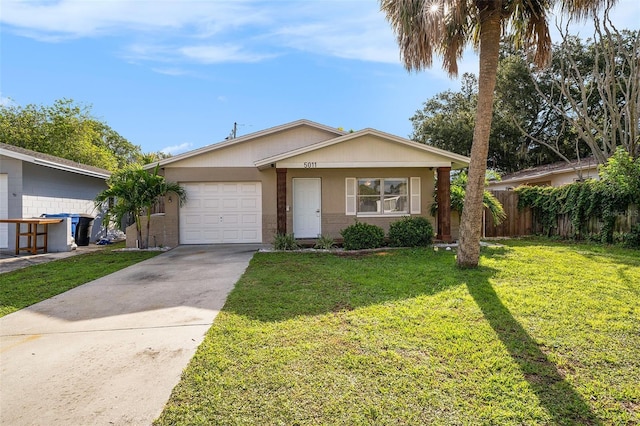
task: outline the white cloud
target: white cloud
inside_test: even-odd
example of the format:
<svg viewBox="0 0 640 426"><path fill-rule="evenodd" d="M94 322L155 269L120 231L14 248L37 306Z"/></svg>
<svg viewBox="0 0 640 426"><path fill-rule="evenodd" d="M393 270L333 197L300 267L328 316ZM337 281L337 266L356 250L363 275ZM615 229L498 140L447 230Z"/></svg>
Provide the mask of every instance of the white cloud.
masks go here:
<svg viewBox="0 0 640 426"><path fill-rule="evenodd" d="M396 64L400 62L396 40L376 0L312 1L264 1L258 0L212 1L105 0L101 1L71 0L34 1L2 0L2 12L0 20L5 30L41 40L58 41L72 38L113 36L123 40L124 57L129 60L168 63L190 63L213 64L232 62L252 63L267 60L293 50L340 58ZM621 28L638 28L640 20L640 3L635 0L620 0L612 12L614 23Z"/></svg>
<svg viewBox="0 0 640 426"><path fill-rule="evenodd" d="M177 154L188 151L193 145L194 144L186 142L178 145L169 146L161 149L160 151L166 154L176 155Z"/></svg>
<svg viewBox="0 0 640 426"><path fill-rule="evenodd" d="M241 46L233 45L198 45L196 46L185 46L177 50L184 58L200 63L207 64L229 62L241 62L246 63L257 62L277 56L273 54L266 54L252 53L244 50Z"/></svg>
<svg viewBox="0 0 640 426"><path fill-rule="evenodd" d="M43 41L56 42L74 38L111 36L124 39L125 58L131 60L166 62L186 61L207 64L230 62L256 62L270 59L292 49L345 58L382 62L398 62L397 48L391 31L375 1L311 1L307 2L287 1L197 1L115 0L92 2L77 0L65 0L42 2L4 0L0 22L10 31ZM312 25L299 25L309 21ZM153 39L153 44L143 41Z"/></svg>
<svg viewBox="0 0 640 426"><path fill-rule="evenodd" d="M153 71L157 73L172 76L179 76L186 75L190 74L190 72L182 69L176 68L152 68L152 72Z"/></svg>
<svg viewBox="0 0 640 426"><path fill-rule="evenodd" d="M114 0L104 1L64 0L41 2L28 2L17 0L3 0L1 22L14 28L29 31L34 35L55 36L74 38L108 34L117 34L123 31L140 32L154 32L175 29L185 29L206 34L214 34L226 29L260 22L264 20L255 10L249 7L251 3L242 1L167 1L145 0Z"/></svg>

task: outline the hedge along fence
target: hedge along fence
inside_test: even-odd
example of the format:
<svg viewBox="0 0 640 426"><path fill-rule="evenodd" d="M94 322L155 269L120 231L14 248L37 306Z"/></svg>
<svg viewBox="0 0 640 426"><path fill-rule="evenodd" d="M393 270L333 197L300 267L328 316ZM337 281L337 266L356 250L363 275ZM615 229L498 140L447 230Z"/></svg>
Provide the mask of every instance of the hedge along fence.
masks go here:
<svg viewBox="0 0 640 426"><path fill-rule="evenodd" d="M514 189L518 196L518 205L520 209L530 208L533 216L532 233L576 239L592 239L597 236L602 242L613 242L614 233L630 233L639 222L638 206L629 194L606 182L591 180L578 182L560 187L548 187L524 186Z"/></svg>

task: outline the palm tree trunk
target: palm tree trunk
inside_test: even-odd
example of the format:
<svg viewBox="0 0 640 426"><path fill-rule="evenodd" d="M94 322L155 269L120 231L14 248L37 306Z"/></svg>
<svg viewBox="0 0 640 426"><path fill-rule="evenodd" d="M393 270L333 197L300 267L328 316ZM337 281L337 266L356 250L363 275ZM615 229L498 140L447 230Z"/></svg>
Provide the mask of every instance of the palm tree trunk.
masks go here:
<svg viewBox="0 0 640 426"><path fill-rule="evenodd" d="M142 238L142 226L139 212L135 212L135 219L136 227L138 242L138 248L142 248L143 243Z"/></svg>
<svg viewBox="0 0 640 426"><path fill-rule="evenodd" d="M471 151L468 179L464 204L461 220L459 249L457 256L457 264L461 267L477 267L479 262L485 175L493 108L494 93L499 56L501 29L501 19L500 2L488 0L477 0L480 19L480 43L479 62L478 99L473 140Z"/></svg>

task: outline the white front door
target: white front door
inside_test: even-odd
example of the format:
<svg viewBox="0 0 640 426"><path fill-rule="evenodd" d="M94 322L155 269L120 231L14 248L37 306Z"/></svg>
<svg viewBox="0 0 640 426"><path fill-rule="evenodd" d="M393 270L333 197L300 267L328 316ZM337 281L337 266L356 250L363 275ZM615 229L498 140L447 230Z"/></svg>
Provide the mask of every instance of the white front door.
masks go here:
<svg viewBox="0 0 640 426"><path fill-rule="evenodd" d="M8 219L8 203L9 199L8 188L8 174L0 174L0 219ZM8 224L4 223L0 225L0 248L8 248Z"/></svg>
<svg viewBox="0 0 640 426"><path fill-rule="evenodd" d="M294 236L297 238L318 238L321 234L321 178L293 178L293 220Z"/></svg>

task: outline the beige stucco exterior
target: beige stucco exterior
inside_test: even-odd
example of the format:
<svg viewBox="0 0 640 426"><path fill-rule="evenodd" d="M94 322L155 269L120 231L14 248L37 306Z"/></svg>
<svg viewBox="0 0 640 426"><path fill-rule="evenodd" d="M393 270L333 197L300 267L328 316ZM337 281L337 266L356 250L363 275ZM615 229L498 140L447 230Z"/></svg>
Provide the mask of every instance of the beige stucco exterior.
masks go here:
<svg viewBox="0 0 640 426"><path fill-rule="evenodd" d="M435 219L428 213L433 200L435 171L437 167L461 168L467 164L467 158L370 129L349 134L307 121L303 120L268 131L259 132L236 141L228 141L160 162L160 172L170 181L181 183L212 182L260 182L262 186L262 243L272 242L278 230L278 197L277 170L286 174L286 232L291 233L293 229L294 214L296 207L293 203L294 179L315 178L321 180L321 234L340 239L340 231L357 220L378 225L388 231L389 224L409 214L361 216L347 214L345 204L346 178L420 178L420 199L419 214L416 206L412 206L413 213L426 217L435 225ZM165 202L165 214L152 217L150 239L151 245L175 246L179 244L179 223L180 207L175 202ZM130 239L133 229L127 232L129 246L135 246L135 237Z"/></svg>

